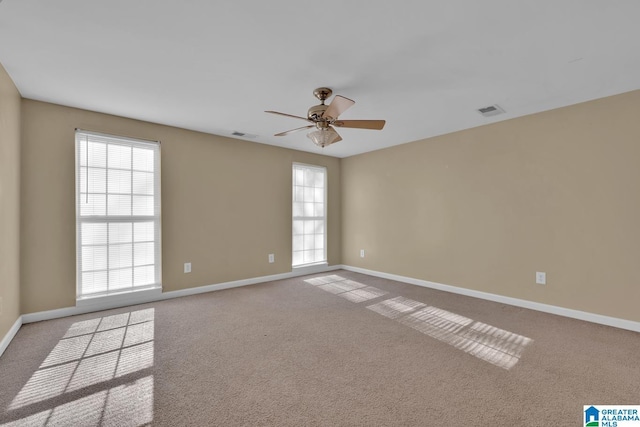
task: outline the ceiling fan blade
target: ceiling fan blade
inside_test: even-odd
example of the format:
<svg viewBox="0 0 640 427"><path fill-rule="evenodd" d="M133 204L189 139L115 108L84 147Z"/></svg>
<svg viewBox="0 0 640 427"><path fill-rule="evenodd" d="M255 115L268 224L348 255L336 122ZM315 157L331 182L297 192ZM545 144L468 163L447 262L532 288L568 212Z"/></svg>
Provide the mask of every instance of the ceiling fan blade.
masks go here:
<svg viewBox="0 0 640 427"><path fill-rule="evenodd" d="M298 128L290 130L273 135L275 136L283 136L306 129L312 128L316 125L307 125L309 126L305 126Z"/></svg>
<svg viewBox="0 0 640 427"><path fill-rule="evenodd" d="M284 113L273 111L266 111L264 112L268 113L285 116L288 117L300 119L311 122L309 119L304 117L292 115Z"/></svg>
<svg viewBox="0 0 640 427"><path fill-rule="evenodd" d="M358 128L363 129L382 130L386 122L385 120L340 120L332 123L334 126L346 128Z"/></svg>
<svg viewBox="0 0 640 427"><path fill-rule="evenodd" d="M333 99L326 111L324 112L323 117L326 118L337 119L342 113L355 104L355 101L341 96L337 94Z"/></svg>

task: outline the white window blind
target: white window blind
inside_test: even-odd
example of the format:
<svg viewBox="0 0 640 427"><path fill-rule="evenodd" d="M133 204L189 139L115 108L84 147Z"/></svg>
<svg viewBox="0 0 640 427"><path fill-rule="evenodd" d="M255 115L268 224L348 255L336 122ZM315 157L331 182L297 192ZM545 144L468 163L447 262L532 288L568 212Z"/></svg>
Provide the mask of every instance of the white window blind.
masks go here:
<svg viewBox="0 0 640 427"><path fill-rule="evenodd" d="M292 266L299 266L322 262L326 262L326 168L322 167L299 164L293 164L293 239Z"/></svg>
<svg viewBox="0 0 640 427"><path fill-rule="evenodd" d="M77 299L161 287L160 194L160 147L159 143L93 133L77 130L76 135L76 159Z"/></svg>

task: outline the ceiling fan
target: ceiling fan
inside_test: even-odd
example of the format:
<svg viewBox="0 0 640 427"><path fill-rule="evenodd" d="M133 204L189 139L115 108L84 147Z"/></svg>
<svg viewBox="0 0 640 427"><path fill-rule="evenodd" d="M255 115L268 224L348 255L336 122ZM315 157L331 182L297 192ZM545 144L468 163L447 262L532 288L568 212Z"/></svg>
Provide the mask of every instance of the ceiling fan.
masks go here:
<svg viewBox="0 0 640 427"><path fill-rule="evenodd" d="M340 136L333 127L353 128L379 130L383 128L385 124L385 120L339 120L338 118L342 113L356 103L353 100L337 95L333 99L329 105L325 105L325 100L332 95L332 90L324 86L313 91L314 96L320 100L321 104L313 106L308 109L307 118L273 111L266 111L264 112L300 119L312 123L308 125L276 134L273 136L283 136L306 129L317 128L306 135L317 145L323 147L342 140Z"/></svg>

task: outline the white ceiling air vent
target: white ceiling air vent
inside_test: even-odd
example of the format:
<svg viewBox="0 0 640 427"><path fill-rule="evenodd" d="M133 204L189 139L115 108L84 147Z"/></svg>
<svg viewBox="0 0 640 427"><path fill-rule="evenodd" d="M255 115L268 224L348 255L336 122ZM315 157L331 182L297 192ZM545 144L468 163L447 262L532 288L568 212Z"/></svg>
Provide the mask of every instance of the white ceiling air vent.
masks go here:
<svg viewBox="0 0 640 427"><path fill-rule="evenodd" d="M489 117L494 116L505 113L505 112L501 107L496 104L487 107L479 108L477 111L482 115L485 117Z"/></svg>
<svg viewBox="0 0 640 427"><path fill-rule="evenodd" d="M252 139L257 137L259 135L245 133L236 131L234 131L230 134L233 136L241 138L245 138Z"/></svg>

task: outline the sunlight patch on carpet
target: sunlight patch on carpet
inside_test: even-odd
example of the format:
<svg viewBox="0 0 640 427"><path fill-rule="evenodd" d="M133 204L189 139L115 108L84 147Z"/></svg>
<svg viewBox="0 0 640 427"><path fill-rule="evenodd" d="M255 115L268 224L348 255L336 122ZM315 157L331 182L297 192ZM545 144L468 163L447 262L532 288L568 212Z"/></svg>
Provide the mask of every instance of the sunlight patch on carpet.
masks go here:
<svg viewBox="0 0 640 427"><path fill-rule="evenodd" d="M504 330L479 322L475 322L471 327L461 332L455 341L450 344L465 352L502 368L509 369L518 362L524 350L533 340L527 337Z"/></svg>
<svg viewBox="0 0 640 427"><path fill-rule="evenodd" d="M304 280L307 283L316 286L329 283L346 280L346 279L340 276L336 275L329 275L327 276L317 277Z"/></svg>
<svg viewBox="0 0 640 427"><path fill-rule="evenodd" d="M33 405L38 411L3 425L36 425L40 426L57 425L116 425L139 426L150 423L153 419L153 377L144 371L154 366L154 309L150 308L106 317L77 322L71 326L16 396L9 407L9 411L27 408ZM42 405L50 407L42 412Z"/></svg>
<svg viewBox="0 0 640 427"><path fill-rule="evenodd" d="M375 312L391 319L395 319L412 312L418 309L426 306L426 304L422 303L402 297L398 297L386 300L385 300L373 305L367 306L367 308Z"/></svg>
<svg viewBox="0 0 640 427"><path fill-rule="evenodd" d="M107 390L103 390L52 408L2 425L7 427L30 426L142 426L153 422L153 399L154 385L153 376L149 376Z"/></svg>
<svg viewBox="0 0 640 427"><path fill-rule="evenodd" d="M398 319L399 322L416 330L439 340L450 343L459 331L473 322L473 320L438 308L429 306L406 316Z"/></svg>
<svg viewBox="0 0 640 427"><path fill-rule="evenodd" d="M348 292L357 289L365 287L366 285L356 282L349 280L344 280L342 281L325 284L318 286L318 288L333 294L338 294L344 292Z"/></svg>
<svg viewBox="0 0 640 427"><path fill-rule="evenodd" d="M452 312L417 301L398 296L366 306L370 310L447 344L470 355L504 369L508 370L517 364L525 348L534 341L530 338L483 323ZM356 303L372 300L388 294L386 291L335 275L330 275L306 279L305 282L325 291Z"/></svg>
<svg viewBox="0 0 640 427"><path fill-rule="evenodd" d="M387 294L387 292L379 289L372 286L366 286L366 287L353 290L354 291L344 292L337 295L341 297L353 302L357 303L371 300L383 296Z"/></svg>
<svg viewBox="0 0 640 427"><path fill-rule="evenodd" d="M346 279L338 275L331 275L307 279L306 278L305 282L313 285L329 293L337 295L354 303L358 303L371 300L386 295L386 291L354 281Z"/></svg>

